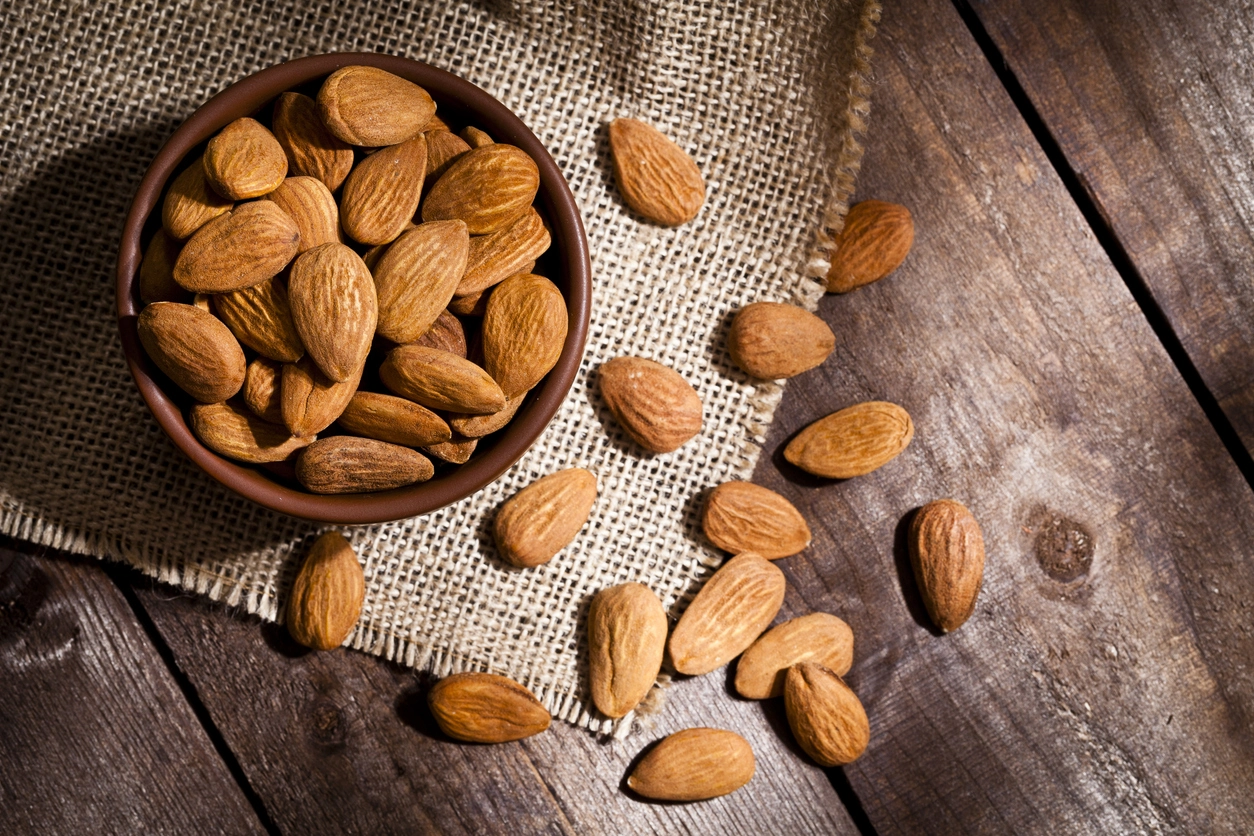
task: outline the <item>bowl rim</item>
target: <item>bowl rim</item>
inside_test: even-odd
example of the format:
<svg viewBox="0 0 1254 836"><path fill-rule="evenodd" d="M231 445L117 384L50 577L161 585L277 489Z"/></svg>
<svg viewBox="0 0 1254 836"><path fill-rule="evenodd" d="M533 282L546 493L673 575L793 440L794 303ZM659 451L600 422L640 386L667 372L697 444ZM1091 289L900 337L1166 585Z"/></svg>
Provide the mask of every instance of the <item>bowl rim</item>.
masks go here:
<svg viewBox="0 0 1254 836"><path fill-rule="evenodd" d="M128 210L118 253L116 291L118 326L128 366L143 399L165 433L182 452L216 481L262 506L297 517L338 524L373 524L424 515L475 493L499 478L536 442L563 403L582 362L590 318L592 287L588 245L578 206L566 180L543 144L513 112L485 91L461 77L416 60L377 53L331 53L300 58L261 70L236 82L208 100L174 131L149 165ZM374 66L416 82L438 99L454 100L498 140L523 148L538 164L541 185L538 196L548 216L561 278L552 279L564 289L568 313L568 334L558 362L529 397L529 402L490 449L440 478L379 493L320 495L297 490L272 480L258 468L241 465L210 450L195 437L178 405L163 389L157 378L163 379L139 344L136 322L141 305L137 297L137 274L142 259L141 236L148 219L159 209L162 192L187 153L235 118L252 114L282 92L289 91L350 64Z"/></svg>

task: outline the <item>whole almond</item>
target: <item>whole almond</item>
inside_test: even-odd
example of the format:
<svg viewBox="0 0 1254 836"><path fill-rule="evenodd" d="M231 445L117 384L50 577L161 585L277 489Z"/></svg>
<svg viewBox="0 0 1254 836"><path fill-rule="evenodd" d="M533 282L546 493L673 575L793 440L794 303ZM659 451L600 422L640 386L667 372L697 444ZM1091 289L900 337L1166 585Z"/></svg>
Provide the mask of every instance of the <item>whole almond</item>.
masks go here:
<svg viewBox="0 0 1254 836"><path fill-rule="evenodd" d="M466 463L474 453L479 439L475 438L465 438L455 434L450 441L434 445L430 445L423 448L426 452L445 462L458 465Z"/></svg>
<svg viewBox="0 0 1254 836"><path fill-rule="evenodd" d="M789 378L822 364L835 347L835 336L826 323L814 314L794 305L759 301L743 308L735 315L728 337L728 350L732 360L738 367L757 378L769 380Z"/></svg>
<svg viewBox="0 0 1254 836"><path fill-rule="evenodd" d="M371 147L393 145L404 142L420 134L435 113L436 106L430 95L421 87L403 78L374 67L362 66L348 66L335 71L324 82L318 93L317 102L322 120L332 134L348 144Z"/></svg>
<svg viewBox="0 0 1254 836"><path fill-rule="evenodd" d="M496 286L488 301L482 328L483 347L486 370L500 386L506 397L513 397L531 389L552 369L560 357L565 344L568 326L567 308L560 290L548 279L532 274L518 274L507 279Z"/></svg>
<svg viewBox="0 0 1254 836"><path fill-rule="evenodd" d="M281 386L283 365L267 358L258 356L248 365L242 392L243 401L255 415L265 421L279 425L284 425L282 410Z"/></svg>
<svg viewBox="0 0 1254 836"><path fill-rule="evenodd" d="M295 222L275 203L263 200L242 204L232 211L208 222L197 231L182 249L176 262L173 274L176 282L187 290L197 293L222 293L250 287L276 275L289 263L299 248L300 234Z"/></svg>
<svg viewBox="0 0 1254 836"><path fill-rule="evenodd" d="M450 165L462 155L470 150L471 146L459 137L446 130L427 130L426 134L428 151L425 182L429 185L434 184L439 177L443 175Z"/></svg>
<svg viewBox="0 0 1254 836"><path fill-rule="evenodd" d="M364 574L356 554L346 539L337 532L327 532L316 540L295 579L288 600L286 618L288 631L298 643L317 650L330 650L342 645L356 625L364 599Z"/></svg>
<svg viewBox="0 0 1254 836"><path fill-rule="evenodd" d="M483 235L505 228L531 206L539 187L539 172L535 163L522 149L506 144L493 144L473 149L457 159L432 187L423 203L422 220L427 221L459 219L465 221L471 235Z"/></svg>
<svg viewBox="0 0 1254 836"><path fill-rule="evenodd" d="M287 91L276 99L272 122L273 133L286 154L290 174L317 178L332 192L339 188L353 166L354 156L351 146L334 136L323 123L314 100L302 94Z"/></svg>
<svg viewBox="0 0 1254 836"><path fill-rule="evenodd" d="M700 432L702 424L702 403L695 390L675 371L654 361L636 357L619 357L604 363L599 372L601 394L611 412L625 432L640 445L654 453L672 452Z"/></svg>
<svg viewBox="0 0 1254 836"><path fill-rule="evenodd" d="M471 148L476 148L488 145L494 144L494 140L485 132L472 126L467 126L460 132L460 136Z"/></svg>
<svg viewBox="0 0 1254 836"><path fill-rule="evenodd" d="M442 443L451 439L451 431L444 419L422 406L402 398L384 394L358 391L338 418L338 423L349 433L405 446L418 447Z"/></svg>
<svg viewBox="0 0 1254 836"><path fill-rule="evenodd" d="M194 433L206 446L225 457L248 463L261 463L283 461L296 451L310 444L314 439L293 437L284 427L266 422L247 409L229 401L220 403L194 405L191 410L189 423Z"/></svg>
<svg viewBox="0 0 1254 836"><path fill-rule="evenodd" d="M427 154L425 137L421 135L411 140L380 149L357 164L344 182L340 206L343 229L351 238L363 244L374 245L389 243L398 237L412 220L417 209L424 180Z"/></svg>
<svg viewBox="0 0 1254 836"><path fill-rule="evenodd" d="M545 476L520 491L503 504L495 517L494 533L499 552L505 561L517 567L531 568L546 563L574 539L587 520L597 495L597 479L588 470L573 468Z"/></svg>
<svg viewBox="0 0 1254 836"><path fill-rule="evenodd" d="M902 452L912 440L914 429L909 414L897 405L885 402L865 402L839 411L809 425L786 446L784 455L789 462L812 474L828 478L843 479L868 474L890 461Z"/></svg>
<svg viewBox="0 0 1254 836"><path fill-rule="evenodd" d="M358 373L369 352L377 321L378 305L374 281L360 256L344 244L328 243L300 255L292 265L288 288L293 322L303 344L309 355L328 378L341 382Z"/></svg>
<svg viewBox="0 0 1254 836"><path fill-rule="evenodd" d="M484 415L468 415L457 413L449 413L449 425L457 433L464 437L471 438L481 438L501 429L511 421L525 399L528 393L524 392L507 400L506 405L503 409L497 412Z"/></svg>
<svg viewBox="0 0 1254 836"><path fill-rule="evenodd" d="M309 357L303 357L296 364L284 364L281 377L281 412L284 425L295 435L305 437L321 432L339 418L356 392L362 375L362 366L346 380L341 382L332 381L323 374Z"/></svg>
<svg viewBox="0 0 1254 836"><path fill-rule="evenodd" d="M705 185L700 170L690 156L655 128L635 119L618 118L609 125L609 137L616 179L620 193L631 208L647 219L666 226L677 226L691 220L698 214L705 197Z"/></svg>
<svg viewBox="0 0 1254 836"><path fill-rule="evenodd" d="M456 740L475 743L501 743L530 737L547 729L551 721L550 714L528 689L506 677L487 673L460 673L441 679L429 692L428 703L436 722L445 733Z"/></svg>
<svg viewBox="0 0 1254 836"><path fill-rule="evenodd" d="M891 273L905 260L913 244L914 228L911 213L905 206L874 200L867 200L854 205L847 214L842 232L837 237L829 271L826 278L827 289L832 292L845 293L883 278Z"/></svg>
<svg viewBox="0 0 1254 836"><path fill-rule="evenodd" d="M428 331L451 300L465 269L469 246L469 239L464 222L454 220L421 224L399 236L379 259L373 270L379 305L377 331L380 336L400 344L413 342Z"/></svg>
<svg viewBox="0 0 1254 836"><path fill-rule="evenodd" d="M723 666L749 647L772 622L782 603L786 584L783 573L773 564L757 554L744 553L728 560L702 587L683 614L670 637L669 648L673 665L680 674L701 675Z"/></svg>
<svg viewBox="0 0 1254 836"><path fill-rule="evenodd" d="M519 218L503 229L488 235L478 236L470 240L468 258L464 274L456 290L456 296L467 296L481 291L530 268L538 257L548 250L551 243L550 235L541 218L534 208L529 208Z"/></svg>
<svg viewBox="0 0 1254 836"><path fill-rule="evenodd" d="M209 187L203 167L203 158L198 158L174 179L163 202L162 221L164 229L174 238L181 241L190 237L206 223L230 211L234 202L218 194Z"/></svg>
<svg viewBox="0 0 1254 836"><path fill-rule="evenodd" d="M963 504L951 499L941 499L929 503L916 512L909 530L909 550L914 571L925 606L933 622L944 632L953 631L966 622L973 612L981 588L985 558L984 543L981 530L973 515Z"/></svg>
<svg viewBox="0 0 1254 836"><path fill-rule="evenodd" d="M492 288L488 288L487 290L465 296L455 296L449 303L448 310L455 314L462 316L477 316L481 317L486 314L486 307Z"/></svg>
<svg viewBox="0 0 1254 836"><path fill-rule="evenodd" d="M754 552L772 560L796 554L806 548L811 540L811 532L803 516L787 499L771 490L748 482L734 481L719 486L712 491L704 507L702 524L706 535L717 547L733 553Z"/></svg>
<svg viewBox="0 0 1254 836"><path fill-rule="evenodd" d="M244 354L238 342L225 325L212 315L192 305L170 302L156 302L145 307L138 316L137 325L140 341L150 359L177 385L197 400L206 403L218 403L235 395L242 386L246 371Z"/></svg>
<svg viewBox="0 0 1254 836"><path fill-rule="evenodd" d="M742 737L730 731L708 728L693 728L677 732L665 738L643 757L627 779L627 786L640 795L651 799L683 802L698 801L726 795L747 784L753 777L756 766L752 748Z"/></svg>
<svg viewBox="0 0 1254 836"><path fill-rule="evenodd" d="M282 282L276 278L271 278L251 287L218 295L214 300L215 311L241 342L264 356L280 362L296 362L304 353L304 347L294 325L287 291Z"/></svg>
<svg viewBox="0 0 1254 836"><path fill-rule="evenodd" d="M794 736L805 752L820 765L827 767L842 765L854 761L865 751L870 735L869 722L862 704L854 693L835 672L815 662L802 662L789 669L786 676L784 693L786 713Z"/></svg>
<svg viewBox="0 0 1254 836"><path fill-rule="evenodd" d="M594 597L589 607L588 628L590 687L593 703L602 714L615 719L625 716L641 702L656 682L663 660L669 622L662 604L649 588L639 583L627 583L601 590Z"/></svg>
<svg viewBox="0 0 1254 836"><path fill-rule="evenodd" d="M295 176L287 178L276 188L267 195L267 199L273 201L293 219L300 232L299 254L326 243L343 243L339 220L339 209L331 192L321 180L308 176Z"/></svg>
<svg viewBox="0 0 1254 836"><path fill-rule="evenodd" d="M173 269L182 245L162 228L156 232L144 253L138 275L139 298L145 303L160 301L180 302L186 300L188 293L173 280Z"/></svg>
<svg viewBox="0 0 1254 836"><path fill-rule="evenodd" d="M203 160L206 179L216 192L237 201L262 196L272 191L282 183L287 174L287 158L282 147L272 133L254 118L242 117L228 124L208 142Z"/></svg>
<svg viewBox="0 0 1254 836"><path fill-rule="evenodd" d="M395 393L432 409L475 414L495 413L505 407L506 399L499 386L483 369L467 360L450 353L418 345L409 345L396 348L390 352L380 368L380 376L384 384Z"/></svg>
<svg viewBox="0 0 1254 836"><path fill-rule="evenodd" d="M434 472L432 464L425 456L410 448L371 439L348 436L335 436L314 441L301 453L296 465L297 479L310 491L321 494L363 493L389 490L430 479Z"/></svg>
<svg viewBox="0 0 1254 836"><path fill-rule="evenodd" d="M773 628L757 640L740 658L737 664L735 686L738 693L745 698L758 700L783 696L788 668L803 662L816 662L843 676L850 669L853 659L853 632L845 622L834 615L818 612L792 619Z"/></svg>
<svg viewBox="0 0 1254 836"><path fill-rule="evenodd" d="M446 309L440 313L431 327L412 343L449 352L463 358L467 357L467 342L465 332L460 320Z"/></svg>

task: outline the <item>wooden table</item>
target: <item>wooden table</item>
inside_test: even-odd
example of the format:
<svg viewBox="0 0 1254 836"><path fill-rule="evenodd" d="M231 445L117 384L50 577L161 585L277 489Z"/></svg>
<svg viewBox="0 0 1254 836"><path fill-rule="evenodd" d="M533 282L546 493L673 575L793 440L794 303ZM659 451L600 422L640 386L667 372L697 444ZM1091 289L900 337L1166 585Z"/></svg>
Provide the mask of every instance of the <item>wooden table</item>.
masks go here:
<svg viewBox="0 0 1254 836"><path fill-rule="evenodd" d="M876 43L874 104L858 195L902 202L914 211L918 234L912 257L891 279L820 305L839 342L830 362L789 385L755 478L790 497L813 523L814 546L782 564L790 583L786 615L819 608L841 614L856 631L856 664L848 679L866 704L874 733L866 756L848 768L820 771L791 742L780 704L736 700L722 673L676 683L653 729L625 743L607 743L563 724L532 740L495 747L458 746L439 735L424 707L425 679L359 652L303 653L277 628L240 617L119 568L8 543L0 552L0 817L4 833L254 832L667 833L1254 832L1254 502L1250 448L1254 443L1254 47L1254 13L1246 2L1119 3L1114 0L920 0L888 5ZM928 630L902 547L911 509L941 495L964 499L982 522L990 551L985 587L973 620L944 638ZM737 729L753 743L760 764L754 782L732 796L698 805L649 804L627 796L620 784L647 741L695 723ZM836 484L807 478L782 461L781 445L809 420L868 397L899 401L916 418L917 440L902 458L871 476Z"/></svg>

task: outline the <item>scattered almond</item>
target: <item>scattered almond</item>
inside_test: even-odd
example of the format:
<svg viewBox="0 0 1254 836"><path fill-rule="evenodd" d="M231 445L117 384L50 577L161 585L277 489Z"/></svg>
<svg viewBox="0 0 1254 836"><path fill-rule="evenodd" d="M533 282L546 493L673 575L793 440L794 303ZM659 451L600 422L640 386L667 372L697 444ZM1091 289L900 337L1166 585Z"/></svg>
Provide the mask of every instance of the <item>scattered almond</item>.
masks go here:
<svg viewBox="0 0 1254 836"><path fill-rule="evenodd" d="M304 347L294 325L286 287L276 278L270 278L251 287L218 295L214 301L216 313L241 342L264 356L280 362L294 362L304 355Z"/></svg>
<svg viewBox="0 0 1254 836"><path fill-rule="evenodd" d="M902 452L912 440L914 429L909 414L897 405L885 402L865 402L839 411L809 425L786 446L784 455L789 462L812 474L828 478L843 479L868 474L890 461Z"/></svg>
<svg viewBox="0 0 1254 836"><path fill-rule="evenodd" d="M661 603L649 588L639 583L627 583L602 590L595 595L589 607L588 627L590 688L593 703L602 714L615 719L625 716L643 700L655 683L663 661L668 629L668 619Z"/></svg>
<svg viewBox="0 0 1254 836"><path fill-rule="evenodd" d="M425 129L436 109L434 101L423 88L403 78L374 67L362 66L348 66L335 71L324 82L318 93L317 102L322 120L331 133L343 141L352 145L372 147L394 145L412 139Z"/></svg>
<svg viewBox="0 0 1254 836"><path fill-rule="evenodd" d="M225 457L248 463L262 463L282 461L312 442L315 438L299 438L290 434L284 427L266 422L248 410L231 401L196 405L191 408L189 423L194 433L206 446Z"/></svg>
<svg viewBox="0 0 1254 836"><path fill-rule="evenodd" d="M597 478L585 469L573 468L548 475L527 486L504 503L496 515L494 529L495 539L502 558L514 566L528 568L545 564L574 539L587 520L597 495Z"/></svg>
<svg viewBox="0 0 1254 836"><path fill-rule="evenodd" d="M338 418L339 425L349 433L405 446L418 447L442 443L451 440L451 431L444 419L422 406L402 398L384 394L358 391Z"/></svg>
<svg viewBox="0 0 1254 836"><path fill-rule="evenodd" d="M378 297L379 312L377 334L399 344L414 342L431 328L451 300L465 269L469 245L469 239L464 222L453 220L421 224L401 235L379 259L373 271Z"/></svg>
<svg viewBox="0 0 1254 836"><path fill-rule="evenodd" d="M299 644L318 650L330 650L342 645L356 625L364 599L364 572L350 543L339 533L327 532L316 540L295 579L288 600L286 618L288 631Z"/></svg>
<svg viewBox="0 0 1254 836"><path fill-rule="evenodd" d="M262 196L272 191L282 183L287 173L287 159L282 147L272 133L255 119L244 117L230 123L209 140L203 159L205 174L208 183L217 193L237 201Z"/></svg>
<svg viewBox="0 0 1254 836"><path fill-rule="evenodd" d="M691 157L655 128L635 119L619 118L610 123L609 137L616 179L620 193L631 208L648 220L667 226L677 226L695 218L704 202L705 186L700 170Z"/></svg>
<svg viewBox="0 0 1254 836"><path fill-rule="evenodd" d="M378 307L374 280L360 257L344 244L328 243L300 255L292 265L288 288L293 322L307 353L330 380L342 382L360 371L369 352L377 321Z"/></svg>
<svg viewBox="0 0 1254 836"><path fill-rule="evenodd" d="M641 759L627 779L627 787L644 797L659 800L688 802L704 800L729 794L748 783L754 775L756 766L752 749L748 742L734 732L709 728L693 728L677 732L665 738Z"/></svg>
<svg viewBox="0 0 1254 836"><path fill-rule="evenodd" d="M811 542L811 532L803 516L786 498L771 490L748 482L734 481L719 486L712 491L704 507L702 524L707 537L718 547L732 553L755 552L770 560L786 557L802 551Z"/></svg>
<svg viewBox="0 0 1254 836"><path fill-rule="evenodd" d="M316 177L332 192L339 188L353 166L354 156L351 146L334 136L323 123L314 100L299 93L287 92L279 96L275 104L272 122L273 133L286 154L289 174Z"/></svg>
<svg viewBox="0 0 1254 836"><path fill-rule="evenodd" d="M173 382L197 400L206 403L217 403L233 396L241 389L246 371L245 357L239 343L226 326L211 314L191 305L172 302L156 302L145 307L139 315L137 325L140 341L149 357Z"/></svg>
<svg viewBox="0 0 1254 836"><path fill-rule="evenodd" d="M795 305L767 302L749 304L737 313L732 323L728 337L728 350L734 364L754 377L769 380L789 378L822 364L835 347L835 335L823 320Z"/></svg>
<svg viewBox="0 0 1254 836"><path fill-rule="evenodd" d="M762 636L742 655L737 664L735 686L738 693L745 698L758 700L783 696L787 669L802 662L817 662L841 676L848 672L853 662L853 632L845 622L834 615L817 612L787 621L773 628Z"/></svg>
<svg viewBox="0 0 1254 836"><path fill-rule="evenodd" d="M307 489L320 494L362 493L384 491L430 479L434 472L432 464L425 456L410 448L371 439L351 436L335 436L314 441L301 454L296 463L296 477Z"/></svg>
<svg viewBox="0 0 1254 836"><path fill-rule="evenodd" d="M625 432L644 448L656 453L672 452L700 432L702 424L702 403L695 390L675 371L654 361L636 357L619 357L602 364L599 373L601 393L609 409Z"/></svg>
<svg viewBox="0 0 1254 836"><path fill-rule="evenodd" d="M874 200L867 200L854 205L847 214L842 232L836 238L835 249L826 281L827 289L832 292L845 293L888 276L905 260L913 244L914 228L911 213L905 206Z"/></svg>
<svg viewBox="0 0 1254 836"><path fill-rule="evenodd" d="M427 221L459 219L465 221L471 235L487 234L506 227L530 208L539 188L539 172L535 162L521 149L507 144L494 144L472 149L456 160L432 187L423 203L422 220Z"/></svg>
<svg viewBox="0 0 1254 836"><path fill-rule="evenodd" d="M456 740L475 743L501 743L526 738L545 731L551 723L551 715L528 689L506 677L487 673L460 673L441 679L429 692L428 703L436 722L445 733Z"/></svg>
<svg viewBox="0 0 1254 836"><path fill-rule="evenodd" d="M248 288L276 275L291 261L299 246L299 230L294 221L274 202L261 200L242 204L233 210L210 221L196 231L180 252L173 271L175 282L193 293L221 293Z"/></svg>
<svg viewBox="0 0 1254 836"><path fill-rule="evenodd" d="M854 693L835 672L815 662L802 662L788 669L784 693L787 717L794 736L805 752L820 765L827 767L842 765L854 761L865 751L870 735L869 722L862 704Z"/></svg>
<svg viewBox="0 0 1254 836"><path fill-rule="evenodd" d="M973 612L982 584L985 553L982 532L973 515L963 504L951 499L941 499L929 503L916 512L909 530L909 549L914 572L926 608L933 622L944 632L951 632L966 622Z"/></svg>

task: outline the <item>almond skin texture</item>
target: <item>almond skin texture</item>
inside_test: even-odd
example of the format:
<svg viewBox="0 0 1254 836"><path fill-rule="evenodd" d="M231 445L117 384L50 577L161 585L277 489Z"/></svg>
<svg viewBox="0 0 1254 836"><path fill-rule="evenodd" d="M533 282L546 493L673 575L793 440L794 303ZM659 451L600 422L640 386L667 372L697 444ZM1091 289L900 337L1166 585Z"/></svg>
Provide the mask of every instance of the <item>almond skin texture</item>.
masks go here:
<svg viewBox="0 0 1254 836"><path fill-rule="evenodd" d="M748 783L754 775L756 766L752 749L748 742L734 732L708 728L692 728L675 733L665 738L640 761L627 779L627 786L641 796L658 800L692 802L727 795Z"/></svg>
<svg viewBox="0 0 1254 836"><path fill-rule="evenodd" d="M426 169L426 184L433 184L442 176L451 164L462 155L471 150L471 146L459 137L446 130L426 131L428 153Z"/></svg>
<svg viewBox="0 0 1254 836"><path fill-rule="evenodd" d="M446 310L439 314L437 318L430 328L415 340L414 344L449 352L463 358L467 357L467 342L464 328L457 317Z"/></svg>
<svg viewBox="0 0 1254 836"><path fill-rule="evenodd" d="M703 526L706 535L717 547L733 553L754 552L770 560L786 557L802 551L811 542L811 532L804 518L788 500L771 490L748 482L734 481L719 486L712 491L704 507Z"/></svg>
<svg viewBox="0 0 1254 836"><path fill-rule="evenodd" d="M264 357L256 357L248 366L242 390L242 396L245 403L256 416L267 422L283 426L281 387L283 365Z"/></svg>
<svg viewBox="0 0 1254 836"><path fill-rule="evenodd" d="M362 371L361 367L344 382L335 382L326 377L307 356L296 363L284 365L281 378L281 412L284 425L295 435L303 437L312 436L330 426L342 413L357 391Z"/></svg>
<svg viewBox="0 0 1254 836"><path fill-rule="evenodd" d="M228 124L208 142L203 160L206 179L215 192L237 201L262 196L272 191L282 183L287 174L287 158L280 144L271 132L255 119L243 117Z"/></svg>
<svg viewBox="0 0 1254 836"><path fill-rule="evenodd" d="M188 293L173 280L173 269L182 245L163 229L157 231L144 253L138 275L139 294L142 302L147 303L162 301L181 302L187 299Z"/></svg>
<svg viewBox="0 0 1254 836"><path fill-rule="evenodd" d="M428 696L428 704L441 730L454 739L474 743L501 743L526 738L545 731L551 723L551 715L528 689L506 677L484 673L460 673L445 678L433 686Z"/></svg>
<svg viewBox="0 0 1254 836"><path fill-rule="evenodd" d="M299 256L292 266L288 288L293 322L308 354L328 378L340 383L359 373L369 352L377 321L378 305L374 281L361 258L344 244L331 243L322 245Z"/></svg>
<svg viewBox="0 0 1254 836"><path fill-rule="evenodd" d="M455 434L450 441L435 445L432 445L422 448L428 453L443 461L453 464L464 464L470 459L477 446L478 438L464 438Z"/></svg>
<svg viewBox="0 0 1254 836"><path fill-rule="evenodd" d="M413 138L423 131L435 113L436 104L425 90L412 82L378 68L363 66L347 66L329 75L319 90L317 102L322 120L331 133L343 141L352 145L372 147L394 145Z"/></svg>
<svg viewBox="0 0 1254 836"><path fill-rule="evenodd" d="M296 474L301 484L314 493L327 494L362 493L388 490L430 479L434 472L432 464L425 456L410 448L371 439L348 436L337 436L318 440L304 450L297 461Z"/></svg>
<svg viewBox="0 0 1254 836"><path fill-rule="evenodd" d="M330 650L342 645L352 631L359 617L364 597L364 572L352 547L340 533L327 532L316 540L295 579L288 600L286 618L288 631L298 643L316 650Z"/></svg>
<svg viewBox="0 0 1254 836"><path fill-rule="evenodd" d="M497 285L488 300L482 328L485 369L500 386L506 397L514 397L531 389L551 370L560 357L566 340L568 324L567 307L559 289L548 279L532 274L520 274L509 278Z"/></svg>
<svg viewBox="0 0 1254 836"><path fill-rule="evenodd" d="M455 220L421 224L403 234L387 248L373 269L379 308L377 331L379 335L399 344L411 343L428 331L451 300L465 269L469 247L469 239L464 222Z"/></svg>
<svg viewBox="0 0 1254 836"><path fill-rule="evenodd" d="M744 553L729 560L707 581L681 617L670 638L669 647L672 663L678 672L690 675L702 675L723 666L749 647L772 622L782 603L786 584L783 573L764 557L751 553Z"/></svg>
<svg viewBox="0 0 1254 836"><path fill-rule="evenodd" d="M241 389L246 372L244 354L236 338L216 317L192 305L169 302L156 302L145 307L138 317L137 326L140 340L148 356L172 381L198 401L205 403L217 403L233 396Z"/></svg>
<svg viewBox="0 0 1254 836"><path fill-rule="evenodd" d="M597 478L586 469L572 468L545 476L520 491L503 504L496 516L494 526L495 539L502 558L515 567L528 568L545 564L574 539L587 520L597 495Z"/></svg>
<svg viewBox="0 0 1254 836"><path fill-rule="evenodd" d="M275 277L248 288L219 295L213 299L216 313L241 342L264 356L280 362L294 362L304 355L304 347L294 326L286 287Z"/></svg>
<svg viewBox="0 0 1254 836"><path fill-rule="evenodd" d="M295 222L275 203L268 201L255 201L241 205L232 211L208 222L196 232L180 252L173 273L175 281L184 288L195 293L223 293L250 287L275 276L291 261L299 248L300 234Z"/></svg>
<svg viewBox="0 0 1254 836"><path fill-rule="evenodd" d="M828 478L843 479L867 474L879 468L900 454L912 441L914 429L910 416L899 406L885 402L865 402L839 411L809 425L787 445L784 455L789 462L812 474Z"/></svg>
<svg viewBox="0 0 1254 836"><path fill-rule="evenodd" d="M399 397L378 393L358 391L338 418L338 422L348 433L404 446L417 447L438 444L451 440L451 431L444 419L420 405Z"/></svg>
<svg viewBox="0 0 1254 836"><path fill-rule="evenodd" d="M285 92L276 99L272 122L273 133L287 156L289 175L316 177L332 192L339 188L353 166L354 156L351 146L334 136L323 123L314 100L299 93Z"/></svg>
<svg viewBox="0 0 1254 836"><path fill-rule="evenodd" d="M455 314L462 316L474 316L481 317L486 314L486 307L492 287L484 291L466 296L454 296L447 309Z"/></svg>
<svg viewBox="0 0 1254 836"><path fill-rule="evenodd" d="M848 212L843 229L836 239L835 250L826 280L827 288L830 292L845 293L888 276L906 259L915 237L912 215L905 206L881 201L869 200L854 205Z"/></svg>
<svg viewBox="0 0 1254 836"><path fill-rule="evenodd" d="M691 157L655 128L635 119L619 118L610 123L609 136L616 179L620 193L627 204L646 219L665 226L677 226L695 218L704 202L705 186L701 172Z"/></svg>
<svg viewBox="0 0 1254 836"><path fill-rule="evenodd" d="M848 625L836 616L825 613L813 613L779 624L761 637L742 655L737 664L735 686L738 693L748 699L764 699L783 696L788 669L801 662L816 662L843 676L850 669L853 659L853 634Z"/></svg>
<svg viewBox="0 0 1254 836"><path fill-rule="evenodd" d="M471 150L456 160L432 187L423 204L422 219L428 221L460 219L464 221L471 235L488 234L507 227L531 206L539 187L539 172L535 163L522 149L506 144L493 144Z"/></svg>
<svg viewBox="0 0 1254 836"><path fill-rule="evenodd" d="M851 763L863 753L869 741L869 722L863 706L855 694L835 672L815 662L802 662L789 669L786 677L784 694L787 717L794 736L805 752L820 765L830 767Z"/></svg>
<svg viewBox="0 0 1254 836"><path fill-rule="evenodd" d="M675 371L654 361L636 357L619 357L604 363L599 372L600 390L607 406L625 432L640 445L654 453L666 453L677 449L700 432L702 424L702 403L694 389Z"/></svg>
<svg viewBox="0 0 1254 836"><path fill-rule="evenodd" d="M233 401L213 404L198 404L191 409L189 423L194 433L206 446L225 457L248 463L266 463L286 460L293 453L312 442L313 438L297 438L289 433L281 426L268 423Z"/></svg>
<svg viewBox="0 0 1254 836"><path fill-rule="evenodd" d="M916 513L911 523L909 535L909 549L915 576L929 616L942 632L951 632L964 624L973 612L981 588L985 558L984 543L981 530L973 514L962 504L950 498L929 502Z"/></svg>
<svg viewBox="0 0 1254 836"><path fill-rule="evenodd" d="M343 186L340 206L343 229L351 238L363 244L374 245L389 243L398 237L412 220L417 209L424 181L427 154L425 137L420 135L412 140L380 149L360 162L350 173Z"/></svg>
<svg viewBox="0 0 1254 836"><path fill-rule="evenodd" d="M211 220L230 211L234 202L211 190L205 177L203 158L199 158L173 180L163 203L162 220L164 229L174 238L181 241L191 237L198 229Z"/></svg>
<svg viewBox="0 0 1254 836"><path fill-rule="evenodd" d="M639 583L627 583L599 591L592 600L588 616L588 634L591 695L595 706L605 716L616 719L625 716L643 700L655 683L662 664L669 624L662 604L649 588Z"/></svg>
<svg viewBox="0 0 1254 836"><path fill-rule="evenodd" d="M326 243L342 243L338 207L331 193L322 181L314 177L298 176L286 178L278 187L268 194L267 198L282 208L295 221L300 233L300 242L297 252L302 253Z"/></svg>
<svg viewBox="0 0 1254 836"><path fill-rule="evenodd" d="M384 384L395 393L432 409L474 414L498 413L506 405L506 399L499 386L483 369L467 360L450 353L417 345L400 346L390 352L380 368L380 376Z"/></svg>
<svg viewBox="0 0 1254 836"><path fill-rule="evenodd" d="M456 296L466 296L480 292L520 272L528 272L537 258L549 249L551 238L538 212L530 208L511 224L498 232L483 236L478 236L471 240L465 272L455 292Z"/></svg>
<svg viewBox="0 0 1254 836"><path fill-rule="evenodd" d="M460 136L471 148L476 148L488 145L494 144L494 140L485 132L472 126L467 126L460 132Z"/></svg>
<svg viewBox="0 0 1254 836"><path fill-rule="evenodd" d="M524 392L507 400L506 406L498 412L485 415L468 415L453 413L449 414L449 425L456 432L462 436L469 438L480 438L502 429L512 420L528 394Z"/></svg>
<svg viewBox="0 0 1254 836"><path fill-rule="evenodd" d="M744 307L735 316L728 337L728 350L732 360L738 367L754 377L767 380L790 378L822 364L835 347L835 336L826 323L815 315L795 305L759 301Z"/></svg>

